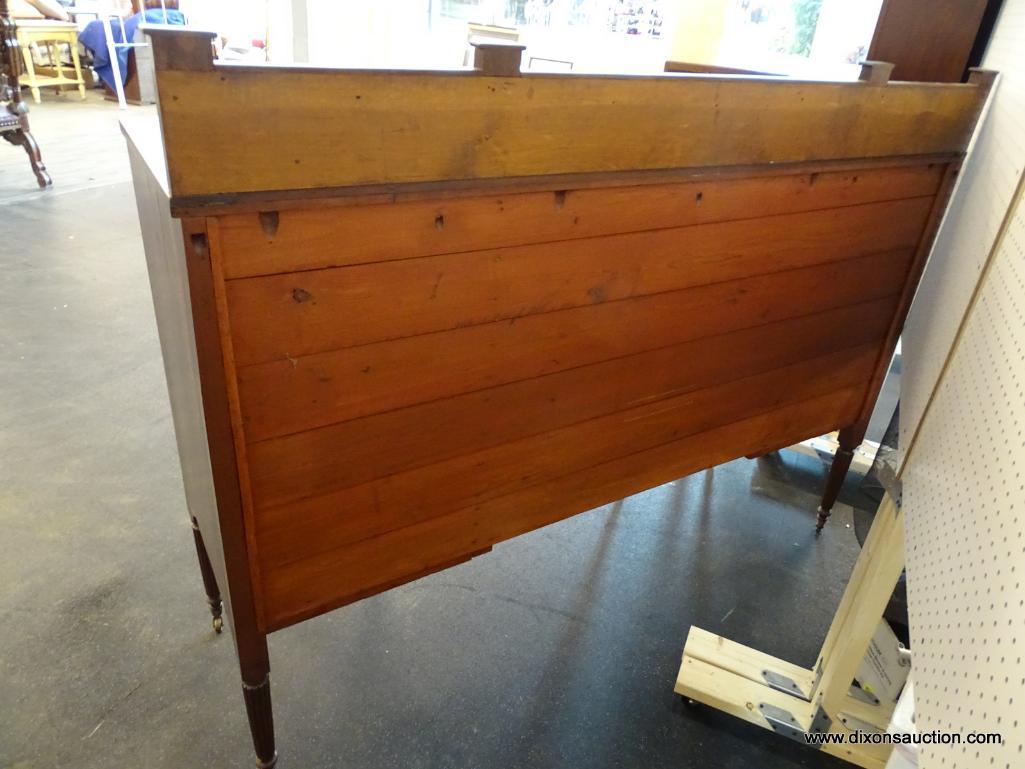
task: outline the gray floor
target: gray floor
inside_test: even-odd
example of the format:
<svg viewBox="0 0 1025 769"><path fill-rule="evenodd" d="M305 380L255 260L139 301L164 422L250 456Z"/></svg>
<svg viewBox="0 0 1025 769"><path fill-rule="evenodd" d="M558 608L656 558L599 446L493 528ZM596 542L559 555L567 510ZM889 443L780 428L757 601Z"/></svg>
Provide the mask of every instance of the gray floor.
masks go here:
<svg viewBox="0 0 1025 769"><path fill-rule="evenodd" d="M501 545L484 557L271 636L275 707L282 769L417 767L643 767L838 767L847 765L707 708L685 708L671 692L687 630L693 623L800 664L812 665L858 551L848 507L840 505L823 538L813 537L813 512L823 469L818 463L784 451L777 457L727 464ZM135 210L113 106L52 96L31 115L57 188L38 194L20 151L0 146L0 525L5 556L0 562L0 768L249 767L251 753L230 639L212 635L190 538Z"/></svg>

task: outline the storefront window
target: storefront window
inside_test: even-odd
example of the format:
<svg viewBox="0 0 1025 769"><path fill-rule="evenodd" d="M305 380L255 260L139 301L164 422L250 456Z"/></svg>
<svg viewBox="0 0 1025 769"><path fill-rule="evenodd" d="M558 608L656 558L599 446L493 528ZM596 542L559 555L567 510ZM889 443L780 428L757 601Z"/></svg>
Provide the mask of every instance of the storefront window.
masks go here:
<svg viewBox="0 0 1025 769"><path fill-rule="evenodd" d="M829 77L850 75L853 67L865 58L879 12L881 0L731 0L724 9L721 35L708 63L811 77ZM686 30L682 30L678 48L685 54Z"/></svg>
<svg viewBox="0 0 1025 769"><path fill-rule="evenodd" d="M517 40L528 47L523 66L533 70L592 72L652 73L661 71L666 59L809 77L849 77L866 53L882 0L375 0L368 2L325 0L308 0L311 56L315 62L349 66L457 67L465 65L468 40L485 27L492 27L497 38Z"/></svg>

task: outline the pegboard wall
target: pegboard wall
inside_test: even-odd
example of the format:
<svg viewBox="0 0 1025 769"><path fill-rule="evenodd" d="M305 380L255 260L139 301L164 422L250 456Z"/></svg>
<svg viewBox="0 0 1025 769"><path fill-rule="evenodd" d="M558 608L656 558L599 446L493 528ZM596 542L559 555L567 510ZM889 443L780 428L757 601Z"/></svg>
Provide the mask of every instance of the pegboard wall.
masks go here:
<svg viewBox="0 0 1025 769"><path fill-rule="evenodd" d="M1025 166L1025 0L1006 0L982 65L1001 74L987 115L974 141L934 247L903 332L903 347L915 353L903 356L903 376L901 400L901 447L906 447L919 424L985 264L997 238Z"/></svg>
<svg viewBox="0 0 1025 769"><path fill-rule="evenodd" d="M997 746L957 745L922 747L920 758L921 769L1022 769L1025 765L1025 206L1019 205L967 320L967 324L905 465L903 476L906 525L908 589L917 725L920 731L1000 732L1006 742Z"/></svg>
<svg viewBox="0 0 1025 769"><path fill-rule="evenodd" d="M908 588L918 728L923 731L1000 732L1005 738L1004 746L924 746L919 765L925 769L1025 768L1025 209L1020 202L969 317L962 338L946 371L904 469L904 508L906 517Z"/></svg>
<svg viewBox="0 0 1025 769"><path fill-rule="evenodd" d="M988 179L970 168L976 201L962 201L961 210L952 210L943 226L958 228L947 236L948 247L978 239L969 249L948 253L946 281L967 279L971 285L936 287L928 301L966 293L964 327L945 369L946 349L956 336L942 306L919 309L919 321L927 317L943 320L932 330L921 325L904 345L905 383L915 395L920 423L903 470L909 604L917 728L922 732L937 730L962 734L962 744L920 746L921 769L1025 769L1025 213L1020 186L1025 135L1025 0L1008 0L996 40L1005 47L1017 39L1017 70L1004 74L983 139L994 144L969 163L982 163L1000 175ZM991 236L996 241L992 257L970 307L969 300L986 255L979 250ZM964 741L970 733L1001 733L1004 744L978 745ZM994 117L1006 122L1016 110L1017 123L992 124ZM932 401L926 408L933 385L938 382Z"/></svg>

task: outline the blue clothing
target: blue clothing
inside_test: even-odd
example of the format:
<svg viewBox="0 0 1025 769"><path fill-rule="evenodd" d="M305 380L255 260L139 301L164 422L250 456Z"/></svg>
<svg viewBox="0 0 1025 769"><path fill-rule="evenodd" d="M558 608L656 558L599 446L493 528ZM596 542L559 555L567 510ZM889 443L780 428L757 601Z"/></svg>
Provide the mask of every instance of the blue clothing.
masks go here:
<svg viewBox="0 0 1025 769"><path fill-rule="evenodd" d="M111 88L116 90L112 66L110 61L102 20L95 20L88 23L79 35L79 41L92 53L95 73ZM168 9L166 13L161 9L149 9L141 13L136 14L124 20L124 30L129 42L133 41L136 30L141 23L179 25L185 25L186 21L181 11ZM125 47L116 48L123 86L127 75L129 48ZM111 19L112 36L115 43L122 43L122 27L119 21Z"/></svg>

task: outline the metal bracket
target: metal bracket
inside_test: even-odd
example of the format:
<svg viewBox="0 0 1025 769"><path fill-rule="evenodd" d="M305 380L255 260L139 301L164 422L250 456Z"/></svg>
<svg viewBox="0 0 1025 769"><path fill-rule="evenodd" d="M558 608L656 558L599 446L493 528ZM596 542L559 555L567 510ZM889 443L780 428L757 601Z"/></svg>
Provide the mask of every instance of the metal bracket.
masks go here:
<svg viewBox="0 0 1025 769"><path fill-rule="evenodd" d="M877 475L880 484L886 492L894 501L899 510L902 506L902 480L896 476L895 467L889 461L884 461L879 464Z"/></svg>
<svg viewBox="0 0 1025 769"><path fill-rule="evenodd" d="M768 703L760 703L758 707L764 718L775 732L792 740L816 749L820 749L821 745L807 741L806 737L810 734L819 734L827 732L831 725L831 720L820 705L817 710L807 731L803 729L795 717L787 710Z"/></svg>
<svg viewBox="0 0 1025 769"><path fill-rule="evenodd" d="M793 740L804 743L806 733L790 712L783 709L767 703L760 703L759 708L762 714L774 731Z"/></svg>
<svg viewBox="0 0 1025 769"><path fill-rule="evenodd" d="M846 713L841 712L839 715L841 721L847 729L858 732L869 733L884 733L884 730L873 724Z"/></svg>
<svg viewBox="0 0 1025 769"><path fill-rule="evenodd" d="M811 701L810 693L806 694L793 679L782 674L766 669L761 670L764 681L769 687L809 702Z"/></svg>
<svg viewBox="0 0 1025 769"><path fill-rule="evenodd" d="M820 656L816 664L815 677L812 683L811 693L814 693L818 687L823 675L823 669L824 659Z"/></svg>
<svg viewBox="0 0 1025 769"><path fill-rule="evenodd" d="M881 703L878 697L862 688L858 685L852 683L848 693L852 698L876 707Z"/></svg>
<svg viewBox="0 0 1025 769"><path fill-rule="evenodd" d="M823 734L829 731L832 723L832 719L828 715L820 703L811 722L808 734Z"/></svg>

